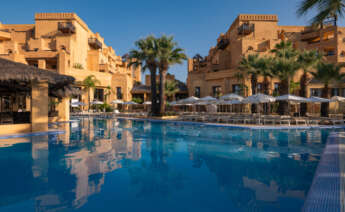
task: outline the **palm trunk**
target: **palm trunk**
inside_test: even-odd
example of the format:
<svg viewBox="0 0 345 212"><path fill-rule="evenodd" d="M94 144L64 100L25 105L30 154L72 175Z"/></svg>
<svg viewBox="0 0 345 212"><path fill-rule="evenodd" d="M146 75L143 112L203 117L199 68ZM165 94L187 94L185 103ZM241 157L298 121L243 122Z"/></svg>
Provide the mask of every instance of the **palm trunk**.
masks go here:
<svg viewBox="0 0 345 212"><path fill-rule="evenodd" d="M159 114L158 100L157 95L156 78L156 67L150 67L151 83L151 115L154 116L158 116Z"/></svg>
<svg viewBox="0 0 345 212"><path fill-rule="evenodd" d="M300 84L300 95L301 97L305 97L306 99L307 95L307 83L308 79L307 72L304 72L302 76L301 75ZM307 110L308 110L307 105L307 103L301 103L300 106L300 110L301 116L306 116Z"/></svg>
<svg viewBox="0 0 345 212"><path fill-rule="evenodd" d="M264 94L269 95L269 89L270 85L269 87L269 81L267 76L264 77L263 86Z"/></svg>
<svg viewBox="0 0 345 212"><path fill-rule="evenodd" d="M90 110L90 102L91 102L90 98L90 94L91 88L88 88L88 113Z"/></svg>
<svg viewBox="0 0 345 212"><path fill-rule="evenodd" d="M263 86L263 90L264 94L269 95L269 86L270 88L269 84L269 81L267 76L264 76ZM263 105L265 114L268 114L269 110L269 105L270 104L266 103Z"/></svg>
<svg viewBox="0 0 345 212"><path fill-rule="evenodd" d="M165 89L166 79L167 69L162 69L164 70L160 70L160 81L159 96L160 98L159 97L160 108L159 106L160 111L160 115L164 115L165 111Z"/></svg>
<svg viewBox="0 0 345 212"><path fill-rule="evenodd" d="M287 80L282 80L280 85L279 88L279 95L282 95L289 94L289 90L290 88L289 83L290 83L289 79L285 79ZM286 101L280 101L278 107L278 114L283 115L287 115L288 113L288 102Z"/></svg>
<svg viewBox="0 0 345 212"><path fill-rule="evenodd" d="M252 91L252 95L255 95L257 92L257 75L253 74L251 76L251 83ZM252 113L256 113L257 112L257 108L256 104L252 104L251 107L251 111Z"/></svg>
<svg viewBox="0 0 345 212"><path fill-rule="evenodd" d="M329 113L329 103L321 103L321 117L328 117ZM325 98L329 98L329 90L327 82L324 86L324 88L322 90L322 97Z"/></svg>

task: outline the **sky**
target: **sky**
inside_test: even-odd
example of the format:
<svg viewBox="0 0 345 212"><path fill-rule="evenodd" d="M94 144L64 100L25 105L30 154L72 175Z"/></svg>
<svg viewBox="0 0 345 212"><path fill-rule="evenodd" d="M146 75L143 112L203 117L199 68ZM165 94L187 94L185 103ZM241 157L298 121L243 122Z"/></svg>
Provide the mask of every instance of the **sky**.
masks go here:
<svg viewBox="0 0 345 212"><path fill-rule="evenodd" d="M204 56L208 55L209 48L216 45L216 40L220 33L225 33L238 15L242 13L247 14L277 14L279 19L279 25L304 25L309 23L310 16L304 17L297 17L296 12L297 5L302 0L242 0L238 1L230 0L124 0L120 1L100 0L95 1L77 0L31 0L29 1L23 0L15 1L5 1L1 3L0 12L0 22L7 24L27 24L34 23L34 13L39 12L74 12L83 19L93 32L99 32L104 38L106 44L112 46L118 55L122 56L134 48L134 42L139 39L151 34L158 36L164 34L169 35L173 35L180 47L184 49L188 57L192 57L198 53ZM187 76L187 62L183 63L185 64L172 66L169 72L175 75L177 79L185 81ZM343 25L342 21L339 25Z"/></svg>

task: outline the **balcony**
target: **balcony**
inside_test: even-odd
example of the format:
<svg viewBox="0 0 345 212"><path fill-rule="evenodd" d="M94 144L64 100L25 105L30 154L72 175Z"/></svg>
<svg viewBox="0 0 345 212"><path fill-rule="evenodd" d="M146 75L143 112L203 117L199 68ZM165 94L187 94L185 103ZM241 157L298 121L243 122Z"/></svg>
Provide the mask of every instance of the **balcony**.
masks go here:
<svg viewBox="0 0 345 212"><path fill-rule="evenodd" d="M0 29L0 41L3 40L11 40L11 35L9 31L10 30Z"/></svg>
<svg viewBox="0 0 345 212"><path fill-rule="evenodd" d="M320 32L318 29L317 31L311 30L306 30L308 31L303 31L301 34L301 40L303 41L312 42L314 40L318 40L316 39L320 38Z"/></svg>
<svg viewBox="0 0 345 212"><path fill-rule="evenodd" d="M66 34L74 34L76 31L76 27L71 23L73 22L59 22L58 25L58 30L63 33Z"/></svg>
<svg viewBox="0 0 345 212"><path fill-rule="evenodd" d="M243 24L239 27L238 28L238 34L241 35L248 35L253 32L254 32L254 24L245 23Z"/></svg>
<svg viewBox="0 0 345 212"><path fill-rule="evenodd" d="M97 49L101 49L102 47L102 43L96 38L89 38L88 41L89 44L92 48Z"/></svg>
<svg viewBox="0 0 345 212"><path fill-rule="evenodd" d="M102 72L106 72L115 73L115 67L114 67L109 64L99 64L99 71Z"/></svg>
<svg viewBox="0 0 345 212"><path fill-rule="evenodd" d="M218 42L217 47L217 49L219 49L223 50L228 46L230 42L229 39L223 38Z"/></svg>

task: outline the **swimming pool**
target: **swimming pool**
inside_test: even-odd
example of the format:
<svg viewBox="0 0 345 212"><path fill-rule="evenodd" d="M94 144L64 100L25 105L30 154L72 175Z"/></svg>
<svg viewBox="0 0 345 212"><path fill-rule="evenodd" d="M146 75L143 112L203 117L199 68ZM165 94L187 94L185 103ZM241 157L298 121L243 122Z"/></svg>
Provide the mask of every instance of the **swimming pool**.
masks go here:
<svg viewBox="0 0 345 212"><path fill-rule="evenodd" d="M66 130L65 134L57 134L0 139L0 211L139 211L300 211L306 198L329 133L343 129L326 129L256 130L166 122L158 122L131 120L84 118L68 124L60 125L59 129Z"/></svg>

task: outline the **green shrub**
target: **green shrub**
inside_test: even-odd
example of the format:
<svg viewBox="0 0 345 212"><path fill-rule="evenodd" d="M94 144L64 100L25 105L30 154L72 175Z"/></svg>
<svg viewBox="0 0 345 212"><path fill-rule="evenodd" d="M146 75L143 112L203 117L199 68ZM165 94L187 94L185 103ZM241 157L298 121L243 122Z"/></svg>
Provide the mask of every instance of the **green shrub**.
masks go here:
<svg viewBox="0 0 345 212"><path fill-rule="evenodd" d="M78 63L74 63L73 68L78 69L83 69L83 68L82 64Z"/></svg>
<svg viewBox="0 0 345 212"><path fill-rule="evenodd" d="M105 103L101 105L99 105L99 109L102 111L108 112L112 112L114 109L112 106L106 103Z"/></svg>
<svg viewBox="0 0 345 212"><path fill-rule="evenodd" d="M132 101L136 103L141 104L143 103L143 100L140 98L132 98Z"/></svg>
<svg viewBox="0 0 345 212"><path fill-rule="evenodd" d="M114 109L112 106L106 103L105 103L101 105L91 105L91 109L99 111L112 112Z"/></svg>

